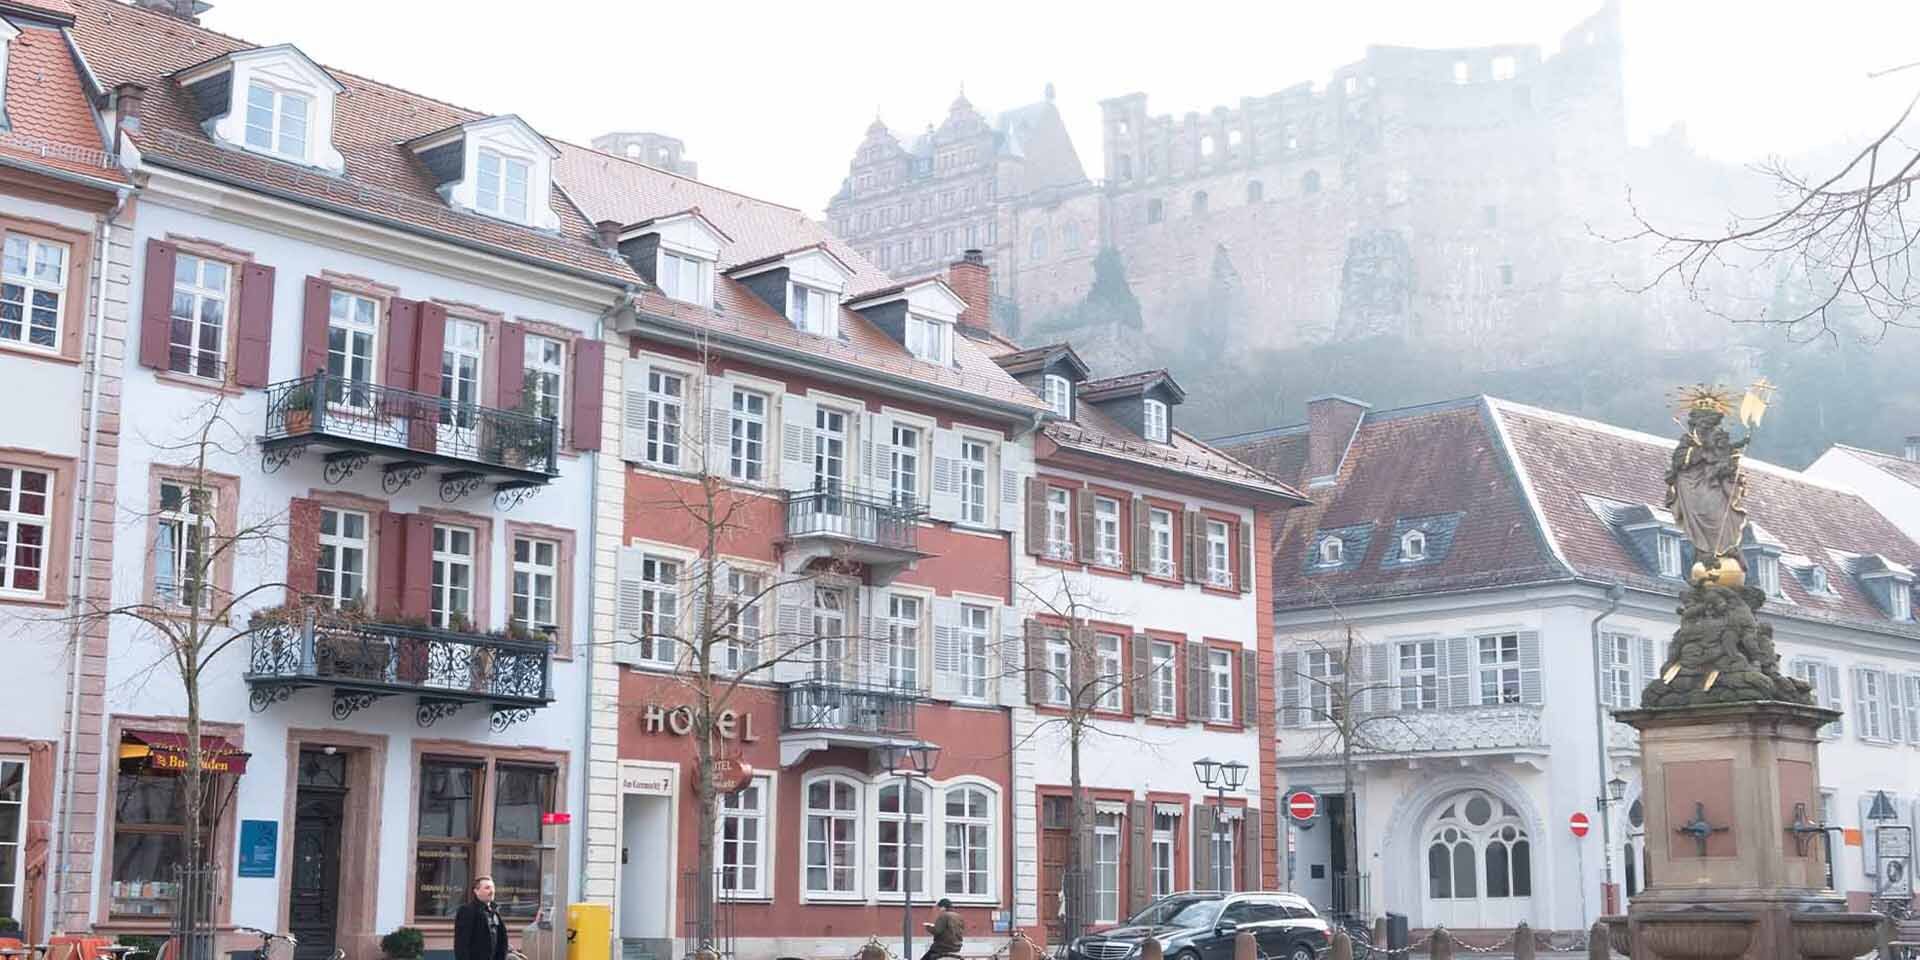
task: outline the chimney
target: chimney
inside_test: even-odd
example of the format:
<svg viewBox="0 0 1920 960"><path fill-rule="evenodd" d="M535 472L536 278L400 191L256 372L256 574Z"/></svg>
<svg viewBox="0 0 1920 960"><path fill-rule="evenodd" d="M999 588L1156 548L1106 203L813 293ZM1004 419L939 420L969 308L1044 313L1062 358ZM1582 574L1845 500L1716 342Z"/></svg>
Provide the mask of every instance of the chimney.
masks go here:
<svg viewBox="0 0 1920 960"><path fill-rule="evenodd" d="M622 222L615 220L600 220L594 224L600 245L609 250L617 250L619 242L619 234L623 226Z"/></svg>
<svg viewBox="0 0 1920 960"><path fill-rule="evenodd" d="M951 264L948 271L948 285L967 303L959 317L960 325L984 332L992 332L991 293L989 268L980 249L969 249L964 251L962 259Z"/></svg>
<svg viewBox="0 0 1920 960"><path fill-rule="evenodd" d="M135 6L194 24L199 24L199 15L211 9L211 4L200 0L135 0Z"/></svg>
<svg viewBox="0 0 1920 960"><path fill-rule="evenodd" d="M1308 400L1308 452L1307 475L1309 487L1331 485L1336 482L1353 436L1370 405L1360 401L1337 395L1325 395Z"/></svg>
<svg viewBox="0 0 1920 960"><path fill-rule="evenodd" d="M1909 461L1920 461L1920 434L1906 436L1904 446L1904 458Z"/></svg>
<svg viewBox="0 0 1920 960"><path fill-rule="evenodd" d="M113 149L117 156L124 152L123 136L128 133L140 133L140 116L144 98L147 88L140 83L128 81L114 87L115 128Z"/></svg>

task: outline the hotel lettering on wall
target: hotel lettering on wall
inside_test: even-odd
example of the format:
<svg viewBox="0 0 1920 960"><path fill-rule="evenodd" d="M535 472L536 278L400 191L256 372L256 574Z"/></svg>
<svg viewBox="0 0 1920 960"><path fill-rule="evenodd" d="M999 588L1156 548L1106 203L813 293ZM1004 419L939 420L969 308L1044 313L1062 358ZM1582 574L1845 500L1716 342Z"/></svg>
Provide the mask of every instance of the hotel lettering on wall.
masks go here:
<svg viewBox="0 0 1920 960"><path fill-rule="evenodd" d="M683 705L669 708L658 704L648 704L641 714L640 723L643 732L649 734L665 733L676 736L688 736L693 732L695 715L691 706ZM726 709L714 717L714 729L721 737L747 743L757 742L752 712L739 713Z"/></svg>

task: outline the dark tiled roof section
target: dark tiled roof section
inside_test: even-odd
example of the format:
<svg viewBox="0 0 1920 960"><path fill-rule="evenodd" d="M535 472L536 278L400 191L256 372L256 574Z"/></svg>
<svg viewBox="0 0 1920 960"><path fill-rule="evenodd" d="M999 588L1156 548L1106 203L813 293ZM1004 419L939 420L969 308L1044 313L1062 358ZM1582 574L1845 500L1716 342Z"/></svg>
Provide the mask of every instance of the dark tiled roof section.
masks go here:
<svg viewBox="0 0 1920 960"><path fill-rule="evenodd" d="M1046 427L1047 436L1063 447L1101 454L1190 475L1264 489L1273 495L1305 502L1306 497L1291 486L1177 429L1170 432L1170 442L1165 444L1148 442L1092 405L1082 402L1075 405L1076 421L1052 421Z"/></svg>
<svg viewBox="0 0 1920 960"><path fill-rule="evenodd" d="M1305 425L1212 439L1211 443L1275 477L1296 487L1303 487L1309 479L1304 476L1308 452L1308 440Z"/></svg>
<svg viewBox="0 0 1920 960"><path fill-rule="evenodd" d="M1916 488L1920 488L1920 463L1900 457L1876 451L1848 446L1842 446L1868 464Z"/></svg>
<svg viewBox="0 0 1920 960"><path fill-rule="evenodd" d="M15 164L23 163L100 180L127 182L127 178L104 147L83 81L65 40L58 31L28 24L21 27L19 35L8 45L5 112L11 127L0 132L0 156Z"/></svg>
<svg viewBox="0 0 1920 960"><path fill-rule="evenodd" d="M1475 398L1395 411L1369 412L1363 419L1334 486L1309 488L1314 504L1284 513L1275 537L1275 607L1285 609L1440 591L1502 586L1566 578L1569 572L1552 558L1481 400ZM1361 557L1354 567L1315 573L1292 558L1305 557L1321 531L1364 525L1386 527L1400 518L1459 514L1445 557L1432 564L1384 567L1376 557ZM1297 479L1305 471L1307 436L1303 427L1243 435L1224 444L1226 450Z"/></svg>
<svg viewBox="0 0 1920 960"><path fill-rule="evenodd" d="M1166 369L1152 369L1114 376L1087 380L1080 385L1079 392L1080 397L1093 400L1139 391L1158 381L1165 380L1177 395L1184 396L1184 392Z"/></svg>
<svg viewBox="0 0 1920 960"><path fill-rule="evenodd" d="M126 81L147 86L136 144L151 163L174 165L355 215L400 225L618 283L639 283L630 267L597 244L597 232L570 200L558 175L551 205L562 224L557 234L453 210L435 192L431 177L403 144L420 136L489 116L337 70L328 71L348 89L337 99L332 141L346 162L346 176L338 177L214 143L193 119L188 96L167 76L185 67L256 46L183 21L111 0L74 0L77 15L72 35L100 83L110 88Z"/></svg>
<svg viewBox="0 0 1920 960"><path fill-rule="evenodd" d="M1627 503L1663 504L1666 492L1664 477L1673 441L1498 400L1490 401L1536 494L1547 526L1570 564L1585 577L1615 579L1630 585L1669 592L1681 589L1677 581L1655 579L1587 505L1582 494L1592 494ZM1834 553L1875 554L1908 566L1920 559L1920 548L1857 495L1809 480L1803 474L1749 459L1745 505L1751 519L1779 539L1787 552L1824 561ZM1833 597L1812 596L1798 578L1781 578L1789 602L1770 604L1768 610L1781 616L1871 624L1882 630L1893 626L1856 578L1829 574ZM1920 629L1908 624L1896 628L1920 634Z"/></svg>
<svg viewBox="0 0 1920 960"><path fill-rule="evenodd" d="M1364 564L1367 556L1375 525L1371 522L1330 529L1319 530L1304 540L1305 550L1302 569L1309 574L1325 574L1355 569ZM1341 562L1337 564L1324 564L1320 562L1320 547L1329 537L1341 540Z"/></svg>
<svg viewBox="0 0 1920 960"><path fill-rule="evenodd" d="M1016 375L1039 369L1057 355L1066 354L1082 370L1089 369L1069 343L1063 341L1027 349L1014 349L1008 352L996 352L989 348L996 362L1005 370Z"/></svg>
<svg viewBox="0 0 1920 960"><path fill-rule="evenodd" d="M1389 532L1381 557L1381 566L1403 569L1440 563L1446 556L1464 513L1454 513L1397 519ZM1424 557L1410 561L1402 555L1402 543L1406 533L1418 529L1425 537Z"/></svg>

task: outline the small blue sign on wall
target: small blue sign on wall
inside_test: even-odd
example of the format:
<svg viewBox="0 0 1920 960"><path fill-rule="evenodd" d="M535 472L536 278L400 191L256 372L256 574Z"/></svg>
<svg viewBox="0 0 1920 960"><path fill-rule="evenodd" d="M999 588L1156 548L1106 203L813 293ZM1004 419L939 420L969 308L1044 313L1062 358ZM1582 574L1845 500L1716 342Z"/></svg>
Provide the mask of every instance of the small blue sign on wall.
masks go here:
<svg viewBox="0 0 1920 960"><path fill-rule="evenodd" d="M238 877L272 878L275 873L277 858L277 822L264 820L242 820L240 827L238 858Z"/></svg>

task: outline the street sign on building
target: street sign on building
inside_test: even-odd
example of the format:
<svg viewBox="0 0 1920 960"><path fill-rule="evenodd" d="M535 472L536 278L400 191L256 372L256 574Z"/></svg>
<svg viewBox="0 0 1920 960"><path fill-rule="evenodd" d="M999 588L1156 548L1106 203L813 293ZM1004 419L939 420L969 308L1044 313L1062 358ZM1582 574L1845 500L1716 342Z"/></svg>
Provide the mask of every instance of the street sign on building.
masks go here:
<svg viewBox="0 0 1920 960"><path fill-rule="evenodd" d="M1589 818L1584 812L1576 811L1569 818L1568 822L1569 830L1575 838L1584 838L1589 832L1591 825Z"/></svg>
<svg viewBox="0 0 1920 960"><path fill-rule="evenodd" d="M1320 797L1316 792L1306 789L1296 789L1288 792L1284 800L1285 811L1290 820L1298 826L1310 826L1317 818L1320 811Z"/></svg>

